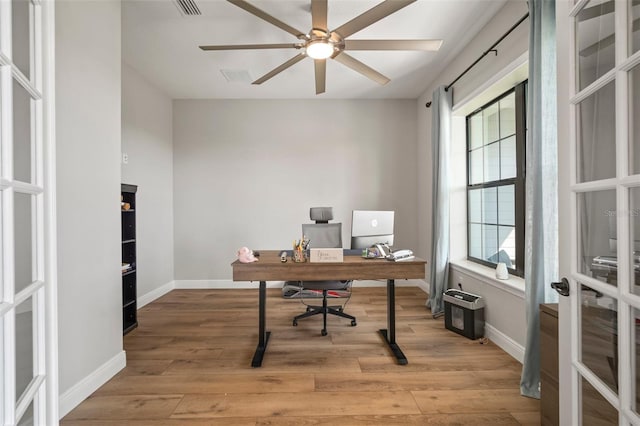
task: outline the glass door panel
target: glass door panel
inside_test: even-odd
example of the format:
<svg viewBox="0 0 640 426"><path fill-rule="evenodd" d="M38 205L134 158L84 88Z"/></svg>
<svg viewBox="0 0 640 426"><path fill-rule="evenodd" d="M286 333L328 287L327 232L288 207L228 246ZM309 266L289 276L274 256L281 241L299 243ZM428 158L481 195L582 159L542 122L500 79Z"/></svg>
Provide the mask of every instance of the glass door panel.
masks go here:
<svg viewBox="0 0 640 426"><path fill-rule="evenodd" d="M630 227L631 231L630 238L632 247L630 253L632 258L629 263L631 268L630 275L632 278L631 292L640 295L640 187L630 188Z"/></svg>
<svg viewBox="0 0 640 426"><path fill-rule="evenodd" d="M34 213L32 209L34 195L15 192L14 197L14 228L15 242L14 246L15 252L15 292L16 294L25 288L33 282L33 268L34 262L33 255L34 251L32 245L33 230L32 226L33 222L32 218Z"/></svg>
<svg viewBox="0 0 640 426"><path fill-rule="evenodd" d="M629 72L629 91L631 95L629 104L629 132L630 136L629 153L629 163L630 174L640 174L640 119L638 119L638 115L640 115L640 66L636 66Z"/></svg>
<svg viewBox="0 0 640 426"><path fill-rule="evenodd" d="M592 0L582 9L577 18L576 38L577 46L577 57L576 62L578 66L577 85L577 91L581 91L613 68L615 64L615 35L614 2L605 0Z"/></svg>
<svg viewBox="0 0 640 426"><path fill-rule="evenodd" d="M14 107L13 121L14 143L13 142L14 170L14 179L20 181L30 183L32 182L31 176L32 152L31 146L32 135L31 96L23 86L14 79L13 86L13 109Z"/></svg>
<svg viewBox="0 0 640 426"><path fill-rule="evenodd" d="M34 358L33 349L33 309L32 296L16 307L15 323L16 339L15 357L16 367L16 402L27 388L34 376L33 373L34 367L33 362Z"/></svg>
<svg viewBox="0 0 640 426"><path fill-rule="evenodd" d="M640 51L640 2L636 0L633 0L629 2L630 11L629 9L629 24L628 24L630 32L629 42L630 42L630 54Z"/></svg>
<svg viewBox="0 0 640 426"><path fill-rule="evenodd" d="M615 189L580 193L577 198L578 202L578 267L579 272L615 286L617 285L617 272L616 197Z"/></svg>
<svg viewBox="0 0 640 426"><path fill-rule="evenodd" d="M616 176L615 124L616 120L615 105L615 83L611 82L578 104L578 182L585 182L611 178Z"/></svg>
<svg viewBox="0 0 640 426"><path fill-rule="evenodd" d="M30 10L30 0L12 0L12 61L27 78L30 78L30 24L29 20Z"/></svg>
<svg viewBox="0 0 640 426"><path fill-rule="evenodd" d="M617 426L619 423L617 410L605 399L602 396L597 390L590 385L590 383L583 378L581 378L581 387L583 404L582 405L582 425L613 426Z"/></svg>

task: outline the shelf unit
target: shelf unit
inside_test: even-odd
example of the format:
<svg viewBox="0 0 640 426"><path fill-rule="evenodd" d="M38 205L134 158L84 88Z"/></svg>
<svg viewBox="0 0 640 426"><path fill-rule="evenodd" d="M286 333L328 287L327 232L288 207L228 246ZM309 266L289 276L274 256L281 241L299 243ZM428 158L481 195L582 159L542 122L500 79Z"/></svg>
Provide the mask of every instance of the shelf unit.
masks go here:
<svg viewBox="0 0 640 426"><path fill-rule="evenodd" d="M122 257L122 297L123 319L123 334L126 334L137 327L137 273L136 250L136 199L137 185L121 184L121 225ZM125 209L127 203L129 209Z"/></svg>

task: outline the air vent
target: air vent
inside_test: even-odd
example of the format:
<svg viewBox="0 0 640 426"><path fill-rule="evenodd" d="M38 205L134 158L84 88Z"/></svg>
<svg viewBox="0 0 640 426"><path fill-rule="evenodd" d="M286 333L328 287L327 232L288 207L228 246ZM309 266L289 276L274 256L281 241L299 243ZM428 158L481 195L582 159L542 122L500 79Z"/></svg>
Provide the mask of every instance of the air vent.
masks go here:
<svg viewBox="0 0 640 426"><path fill-rule="evenodd" d="M189 16L198 16L203 15L194 0L174 0L174 2L182 15Z"/></svg>
<svg viewBox="0 0 640 426"><path fill-rule="evenodd" d="M220 71L228 82L232 82L249 83L253 81L248 71L244 70L237 70L221 69Z"/></svg>

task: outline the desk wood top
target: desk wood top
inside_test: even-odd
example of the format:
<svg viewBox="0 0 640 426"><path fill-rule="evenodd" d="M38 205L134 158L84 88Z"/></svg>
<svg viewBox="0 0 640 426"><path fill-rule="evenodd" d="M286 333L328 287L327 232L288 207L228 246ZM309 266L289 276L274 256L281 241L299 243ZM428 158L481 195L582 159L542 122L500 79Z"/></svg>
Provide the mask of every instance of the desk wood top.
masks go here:
<svg viewBox="0 0 640 426"><path fill-rule="evenodd" d="M372 279L424 279L426 261L417 257L408 261L393 262L383 259L367 259L360 256L344 256L344 262L318 263L305 262L301 263L294 263L289 257L285 264L280 261L281 250L260 250L259 261L251 263L242 263L237 260L232 263L233 273L233 281L290 281L313 280L349 280Z"/></svg>

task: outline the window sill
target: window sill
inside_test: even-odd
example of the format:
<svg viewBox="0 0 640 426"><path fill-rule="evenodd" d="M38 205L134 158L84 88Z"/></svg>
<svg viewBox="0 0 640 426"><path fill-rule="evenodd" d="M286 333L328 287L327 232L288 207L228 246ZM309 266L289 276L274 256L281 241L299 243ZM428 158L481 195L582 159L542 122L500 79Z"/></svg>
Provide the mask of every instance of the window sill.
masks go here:
<svg viewBox="0 0 640 426"><path fill-rule="evenodd" d="M470 276L482 282L514 295L523 299L525 298L525 280L517 276L510 275L507 280L500 280L495 277L495 270L491 268L466 260L459 260L455 261L450 261L450 266L452 269Z"/></svg>

